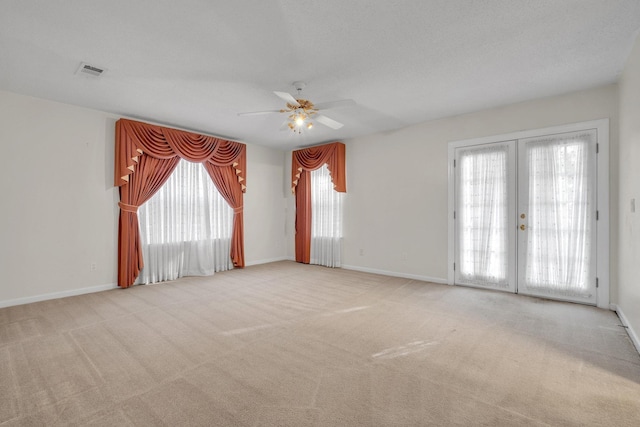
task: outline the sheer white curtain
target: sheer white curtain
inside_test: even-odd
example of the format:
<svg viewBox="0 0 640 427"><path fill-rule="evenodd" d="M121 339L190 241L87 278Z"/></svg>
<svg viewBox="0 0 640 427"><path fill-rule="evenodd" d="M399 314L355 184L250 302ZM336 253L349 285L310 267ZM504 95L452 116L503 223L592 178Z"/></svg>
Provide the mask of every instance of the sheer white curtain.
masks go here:
<svg viewBox="0 0 640 427"><path fill-rule="evenodd" d="M508 287L508 232L507 228L508 200L507 166L509 146L504 145L478 148L474 147L461 150L459 157L459 199L458 203L459 217L459 240L460 278L474 284L498 287Z"/></svg>
<svg viewBox="0 0 640 427"><path fill-rule="evenodd" d="M203 276L233 268L230 256L230 248L233 220L233 211L219 193L202 164L181 160L173 173L165 184L153 197L140 207L138 213L143 250L144 266L136 283L151 283L175 279L185 276Z"/></svg>
<svg viewBox="0 0 640 427"><path fill-rule="evenodd" d="M342 252L342 218L344 193L335 192L328 168L326 164L311 173L311 197L312 209L311 234L310 263L331 267L340 267Z"/></svg>
<svg viewBox="0 0 640 427"><path fill-rule="evenodd" d="M588 293L591 263L592 244L591 240L593 219L595 211L595 184L589 171L595 146L595 132L583 132L569 137L562 135L549 136L525 143L529 179L528 192L529 220L525 277L525 287L543 292L547 291L557 295L578 296Z"/></svg>

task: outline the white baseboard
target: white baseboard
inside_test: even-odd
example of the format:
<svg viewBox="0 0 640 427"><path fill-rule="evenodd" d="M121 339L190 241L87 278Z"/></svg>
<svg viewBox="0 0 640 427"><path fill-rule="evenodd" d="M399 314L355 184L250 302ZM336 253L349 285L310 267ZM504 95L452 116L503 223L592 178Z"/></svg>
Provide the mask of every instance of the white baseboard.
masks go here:
<svg viewBox="0 0 640 427"><path fill-rule="evenodd" d="M264 264L281 261L288 260L293 260L292 258L284 256L285 257L280 257L268 259L253 261L246 262L245 266L250 266Z"/></svg>
<svg viewBox="0 0 640 427"><path fill-rule="evenodd" d="M350 265L341 265L343 269L351 270L382 275L387 276L397 277L429 282L441 284L448 284L447 280L443 278L438 278L426 276L410 274L399 272L388 271Z"/></svg>
<svg viewBox="0 0 640 427"><path fill-rule="evenodd" d="M54 299L85 294L109 290L117 288L117 284L104 284L106 285L101 285L82 288L64 291L50 293L33 296L0 301L0 308L20 305Z"/></svg>
<svg viewBox="0 0 640 427"><path fill-rule="evenodd" d="M624 325L627 332L630 338L639 354L640 354L640 340L638 335L631 325L619 306L612 304L613 307L615 307L614 309L620 319L622 324Z"/></svg>
<svg viewBox="0 0 640 427"><path fill-rule="evenodd" d="M85 294L103 291L118 288L117 284L104 284L106 285L101 285L76 289L65 291L56 292L26 297L0 301L0 308L8 307L26 304L48 300ZM249 266L281 261L286 260L294 260L290 257L279 257L277 258L269 259L247 262L245 266Z"/></svg>

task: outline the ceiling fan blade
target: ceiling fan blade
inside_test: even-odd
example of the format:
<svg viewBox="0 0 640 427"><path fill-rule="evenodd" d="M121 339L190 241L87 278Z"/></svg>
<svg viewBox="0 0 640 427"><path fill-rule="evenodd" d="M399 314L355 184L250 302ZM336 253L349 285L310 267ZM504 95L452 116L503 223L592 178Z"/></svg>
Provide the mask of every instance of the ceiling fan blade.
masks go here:
<svg viewBox="0 0 640 427"><path fill-rule="evenodd" d="M343 124L332 119L326 116L321 115L317 115L315 118L316 121L322 124L335 130L339 129L344 126Z"/></svg>
<svg viewBox="0 0 640 427"><path fill-rule="evenodd" d="M278 113L281 111L279 110L269 110L265 111L249 112L238 113L238 116L243 116L260 115L274 113Z"/></svg>
<svg viewBox="0 0 640 427"><path fill-rule="evenodd" d="M300 105L294 97L290 94L286 92L282 92L274 91L274 95L275 94L279 97L284 100L288 103L297 107L300 106Z"/></svg>
<svg viewBox="0 0 640 427"><path fill-rule="evenodd" d="M356 105L355 101L351 99L346 99L342 100L339 100L322 103L316 105L313 107L319 110L322 110L347 107Z"/></svg>

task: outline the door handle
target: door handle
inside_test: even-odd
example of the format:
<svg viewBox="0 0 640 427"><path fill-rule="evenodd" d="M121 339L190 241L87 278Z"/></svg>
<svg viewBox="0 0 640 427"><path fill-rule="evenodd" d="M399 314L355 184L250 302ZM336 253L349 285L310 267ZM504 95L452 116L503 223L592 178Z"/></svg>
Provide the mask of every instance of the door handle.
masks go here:
<svg viewBox="0 0 640 427"><path fill-rule="evenodd" d="M520 228L520 230L524 231L526 227L525 226L524 224L521 224L519 228Z"/></svg>

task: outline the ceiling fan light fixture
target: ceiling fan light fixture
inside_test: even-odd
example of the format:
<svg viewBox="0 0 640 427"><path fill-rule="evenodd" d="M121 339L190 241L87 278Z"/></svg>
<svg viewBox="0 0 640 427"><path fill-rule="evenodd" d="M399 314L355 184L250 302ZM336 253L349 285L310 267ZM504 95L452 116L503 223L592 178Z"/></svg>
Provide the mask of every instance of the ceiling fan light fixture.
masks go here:
<svg viewBox="0 0 640 427"><path fill-rule="evenodd" d="M316 121L323 125L335 130L341 128L343 124L319 113L319 110L348 106L356 104L353 100L341 100L323 103L316 106L309 100L302 98L302 89L306 86L304 82L298 81L293 84L297 93L297 98L287 92L282 92L274 91L274 94L286 102L286 107L279 110L262 111L243 113L238 113L238 115L253 115L269 113L287 113L288 115L284 123L280 126L280 130L290 129L295 133L302 134L305 129L310 130L315 126L310 120Z"/></svg>
<svg viewBox="0 0 640 427"><path fill-rule="evenodd" d="M301 134L304 128L311 129L314 125L310 122L311 116L315 112L311 110L306 110L304 106L301 108L296 108L293 112L289 117L288 127L295 133ZM309 102L301 99L300 102Z"/></svg>
<svg viewBox="0 0 640 427"><path fill-rule="evenodd" d="M294 119L296 125L298 126L302 126L304 125L307 118L306 114L300 113Z"/></svg>

